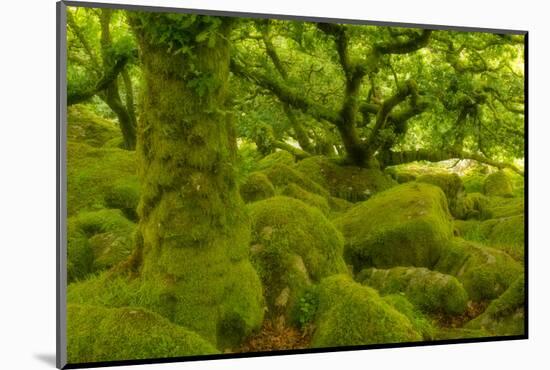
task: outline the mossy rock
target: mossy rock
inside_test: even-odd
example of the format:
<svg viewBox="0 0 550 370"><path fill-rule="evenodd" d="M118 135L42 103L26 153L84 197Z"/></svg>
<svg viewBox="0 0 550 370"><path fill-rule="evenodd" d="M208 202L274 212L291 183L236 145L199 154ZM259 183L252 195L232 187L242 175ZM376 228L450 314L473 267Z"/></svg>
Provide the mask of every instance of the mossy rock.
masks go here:
<svg viewBox="0 0 550 370"><path fill-rule="evenodd" d="M80 213L68 221L75 223L79 229L83 231L88 238L89 242L94 254L94 271L110 268L129 257L134 249L134 234L136 227L134 223L128 220L120 210L110 209L105 209L97 211Z"/></svg>
<svg viewBox="0 0 550 370"><path fill-rule="evenodd" d="M319 302L315 321L316 327L311 343L311 347L329 347L363 345L381 343L386 344L390 343L409 342L422 340L422 336L405 315L396 310L393 305L380 297L376 290L355 282L348 275L334 275L323 280L317 288Z"/></svg>
<svg viewBox="0 0 550 370"><path fill-rule="evenodd" d="M459 219L478 219L482 220L495 219L521 215L525 213L524 197L514 197L488 196L478 193L468 193L458 197L458 205L457 209L462 212L455 213L455 217Z"/></svg>
<svg viewBox="0 0 550 370"><path fill-rule="evenodd" d="M458 315L464 313L467 307L468 295L461 283L454 277L424 268L404 267L397 267L389 269L380 269L372 268L361 271L356 278L357 281L377 289L383 295L388 294L403 293L407 298L411 302L425 312L430 313L443 313L451 315Z"/></svg>
<svg viewBox="0 0 550 370"><path fill-rule="evenodd" d="M407 317L411 323L415 331L421 334L423 340L434 340L435 328L429 318L427 317L413 304L402 294L390 294L382 297L384 301L391 305L398 311Z"/></svg>
<svg viewBox="0 0 550 370"><path fill-rule="evenodd" d="M76 142L85 143L93 147L101 147L111 140L115 139L122 138L121 133L115 122L105 119L92 112L91 109L81 104L68 106L67 115L68 126L67 129L67 140Z"/></svg>
<svg viewBox="0 0 550 370"><path fill-rule="evenodd" d="M99 211L83 212L68 219L68 283L83 278L90 273L110 268L129 257L134 248L134 234L136 226L123 215L122 210L104 209Z"/></svg>
<svg viewBox="0 0 550 370"><path fill-rule="evenodd" d="M312 282L319 282L321 278L334 274L348 272L343 257L343 240L341 235L319 210L309 206L299 200L283 196L277 196L248 205L252 221L252 230L251 251L252 261L262 280L270 316L282 316L287 317L301 292Z"/></svg>
<svg viewBox="0 0 550 370"><path fill-rule="evenodd" d="M264 199L271 197L275 195L275 190L273 186L269 180L266 175L260 172L252 172L248 177L244 184L240 185L240 193L243 200L248 203Z"/></svg>
<svg viewBox="0 0 550 370"><path fill-rule="evenodd" d="M397 166L393 166L389 167L385 167L384 172L391 176L398 184L402 184L408 182L415 181L418 175L418 174L411 171L408 171L401 168Z"/></svg>
<svg viewBox="0 0 550 370"><path fill-rule="evenodd" d="M524 231L525 221L523 215L515 216L483 221L467 220L469 221L455 221L454 226L457 231L459 236L467 240L483 243L491 247L505 252L518 261L524 261L525 245L525 240Z"/></svg>
<svg viewBox="0 0 550 370"><path fill-rule="evenodd" d="M276 165L286 165L291 166L295 163L295 159L293 155L287 151L283 150L279 150L266 156L259 161L258 162L256 168L258 170L264 170L272 167Z"/></svg>
<svg viewBox="0 0 550 370"><path fill-rule="evenodd" d="M69 364L109 361L146 359L213 354L219 353L215 347L195 333L184 328L173 324L159 315L143 309L130 307L124 308L108 308L92 306L69 304L67 308L67 355Z"/></svg>
<svg viewBox="0 0 550 370"><path fill-rule="evenodd" d="M455 238L443 251L440 259L437 263L434 269L443 273L452 275L457 277L468 293L471 300L476 301L492 300L502 294L523 271L522 265L507 254L501 251L458 238Z"/></svg>
<svg viewBox="0 0 550 370"><path fill-rule="evenodd" d="M312 180L307 176L287 165L281 164L277 164L267 169L262 171L268 178L274 186L281 189L293 183L310 192L326 197L329 195L328 191L316 182Z"/></svg>
<svg viewBox="0 0 550 370"><path fill-rule="evenodd" d="M385 268L399 266L433 267L438 260L442 249L448 243L452 236L452 227L451 218L448 210L445 196L441 189L433 185L421 183L409 183L400 185L378 194L366 201L352 208L347 212L334 220L335 225L342 231L345 239L345 255L348 262L358 271L366 267L374 267Z"/></svg>
<svg viewBox="0 0 550 370"><path fill-rule="evenodd" d="M487 176L484 180L483 187L483 191L485 195L492 196L513 197L513 190L512 183L507 175L502 169Z"/></svg>
<svg viewBox="0 0 550 370"><path fill-rule="evenodd" d="M94 148L86 144L72 142L68 141L67 146L67 208L68 216L72 216L79 212L97 210L104 208L109 208L109 204L126 209L134 206L136 198L134 194L139 193L139 182L137 174L135 152L118 149ZM125 200L119 202L115 199Z"/></svg>
<svg viewBox="0 0 550 370"><path fill-rule="evenodd" d="M525 291L524 293L525 283L524 276L520 275L508 289L499 297L490 303L485 312L465 325L468 329L480 329L485 330L495 335L501 336L516 335L523 335L525 332L524 324L525 316Z"/></svg>
<svg viewBox="0 0 550 370"><path fill-rule="evenodd" d="M524 198L520 197L508 198L496 196L487 197L487 203L485 206L483 219L490 219L508 217L512 216L523 215L525 212Z"/></svg>
<svg viewBox="0 0 550 370"><path fill-rule="evenodd" d="M73 304L99 306L108 307L145 306L144 302L149 295L140 289L140 279L130 279L128 276L116 274L109 270L98 272L89 276L84 280L75 281L67 286L67 302Z"/></svg>
<svg viewBox="0 0 550 370"><path fill-rule="evenodd" d="M130 181L131 182L117 182L111 187L107 189L104 197L105 205L109 208L116 209L120 209L129 220L138 221L137 208L140 197L140 187L138 183Z"/></svg>
<svg viewBox="0 0 550 370"><path fill-rule="evenodd" d="M417 177L416 181L420 182L427 183L437 186L441 188L445 194L447 198L449 209L456 218L456 213L455 209L457 205L458 197L462 194L464 190L464 186L461 179L457 174L453 173L445 173L434 173L424 174Z"/></svg>
<svg viewBox="0 0 550 370"><path fill-rule="evenodd" d="M525 242L525 219L523 215L519 215L493 220L484 221L484 224L491 225L490 231L488 235L488 244L506 252L516 259L522 261L524 260Z"/></svg>
<svg viewBox="0 0 550 370"><path fill-rule="evenodd" d="M363 201L367 199L372 195L376 193L390 188L396 183L387 175L377 168L369 169L352 166L344 166L331 159L324 156L315 156L304 159L295 165L296 170L308 178L320 184L323 188L328 189L331 195L340 198L353 202Z"/></svg>
<svg viewBox="0 0 550 370"><path fill-rule="evenodd" d="M299 186L291 183L282 190L281 194L287 196L300 200L307 204L320 210L324 215L328 215L330 208L327 199L321 196L307 191L303 189Z"/></svg>
<svg viewBox="0 0 550 370"><path fill-rule="evenodd" d="M454 208L453 215L455 218L464 220L471 219L484 219L489 218L488 213L489 201L487 197L480 193L462 193L457 197Z"/></svg>
<svg viewBox="0 0 550 370"><path fill-rule="evenodd" d="M83 279L94 271L94 254L92 248L86 235L75 223L69 222L67 228L67 280L69 283L75 281Z"/></svg>

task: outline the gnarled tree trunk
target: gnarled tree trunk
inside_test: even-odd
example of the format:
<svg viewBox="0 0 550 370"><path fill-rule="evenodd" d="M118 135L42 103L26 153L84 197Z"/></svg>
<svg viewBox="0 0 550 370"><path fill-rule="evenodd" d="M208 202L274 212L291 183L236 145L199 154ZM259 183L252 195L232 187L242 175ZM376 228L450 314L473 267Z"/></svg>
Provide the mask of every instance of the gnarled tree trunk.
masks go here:
<svg viewBox="0 0 550 370"><path fill-rule="evenodd" d="M161 25L162 16L139 13L130 18L138 36L145 85L139 122L137 147L142 185L142 191L139 210L138 246L142 252L141 275L145 291L155 303L151 306L174 322L197 332L216 344L221 349L227 348L260 325L263 315L263 301L260 281L248 258L250 230L249 225L235 179L236 140L231 120L225 109L229 67L228 23L224 20L213 35L214 42L196 42L196 31L177 30L182 33L189 32L190 53L175 53L153 36L154 27Z"/></svg>

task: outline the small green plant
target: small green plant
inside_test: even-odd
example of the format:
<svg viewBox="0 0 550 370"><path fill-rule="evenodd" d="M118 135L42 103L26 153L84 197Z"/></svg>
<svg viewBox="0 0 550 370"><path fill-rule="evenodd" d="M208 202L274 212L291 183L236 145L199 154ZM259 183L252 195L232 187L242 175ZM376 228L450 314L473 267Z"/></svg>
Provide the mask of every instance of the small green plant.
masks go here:
<svg viewBox="0 0 550 370"><path fill-rule="evenodd" d="M317 311L318 305L318 296L314 290L307 290L302 297L298 300L296 308L296 322L300 328L304 328L314 320Z"/></svg>

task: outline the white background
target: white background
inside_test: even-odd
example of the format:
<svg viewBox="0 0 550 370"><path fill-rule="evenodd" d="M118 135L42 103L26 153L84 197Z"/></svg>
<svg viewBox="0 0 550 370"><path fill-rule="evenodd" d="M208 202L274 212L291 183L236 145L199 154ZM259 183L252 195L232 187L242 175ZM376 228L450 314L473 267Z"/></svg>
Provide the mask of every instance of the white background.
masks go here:
<svg viewBox="0 0 550 370"><path fill-rule="evenodd" d="M53 368L55 355L55 106L55 0L50 0L2 1L0 25L0 339L0 369L30 369ZM549 190L547 149L550 144L548 114L550 102L549 59L550 42L548 10L544 1L468 0L440 1L406 0L366 1L340 0L336 1L294 0L261 1L245 0L204 0L200 1L168 0L126 0L138 4L328 17L529 30L529 92L530 200L529 204L530 238L530 340L519 341L348 352L141 366L131 369L214 369L239 368L246 369L329 368L349 368L391 369L399 367L410 369L496 369L549 368L550 336L549 277L550 257L548 241Z"/></svg>

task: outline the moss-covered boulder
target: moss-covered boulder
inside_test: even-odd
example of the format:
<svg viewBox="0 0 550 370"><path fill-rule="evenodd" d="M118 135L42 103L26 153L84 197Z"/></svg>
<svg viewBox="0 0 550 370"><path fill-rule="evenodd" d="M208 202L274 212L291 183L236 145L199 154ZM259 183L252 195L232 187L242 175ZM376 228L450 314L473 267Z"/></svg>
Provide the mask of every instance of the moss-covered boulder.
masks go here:
<svg viewBox="0 0 550 370"><path fill-rule="evenodd" d="M427 268L401 267L397 267L389 269L380 269L372 268L361 271L356 278L357 281L377 289L383 295L388 294L403 293L407 298L411 302L424 311L430 313L443 313L453 315L461 314L467 309L468 295L462 284L455 277L426 269Z"/></svg>
<svg viewBox="0 0 550 370"><path fill-rule="evenodd" d="M300 200L307 204L320 210L323 214L327 215L330 210L329 204L326 198L316 194L307 191L303 189L299 186L291 183L284 188L281 194L287 196Z"/></svg>
<svg viewBox="0 0 550 370"><path fill-rule="evenodd" d="M506 252L516 259L522 261L524 260L525 246L525 220L524 215L519 215L510 217L502 218L495 220L488 220L484 222L488 231L488 241L489 245Z"/></svg>
<svg viewBox="0 0 550 370"><path fill-rule="evenodd" d="M415 181L418 175L418 174L412 171L409 171L400 167L401 166L391 166L386 168L385 167L384 172L392 177L397 183L402 184L408 182Z"/></svg>
<svg viewBox="0 0 550 370"><path fill-rule="evenodd" d="M399 312L407 317L411 323L415 331L421 334L423 340L434 340L435 328L430 319L421 312L418 307L414 305L402 294L390 294L382 297L384 301L389 304Z"/></svg>
<svg viewBox="0 0 550 370"><path fill-rule="evenodd" d="M251 245L252 261L262 280L269 311L268 316L283 316L287 318L297 298L305 287L312 282L318 282L321 278L334 274L346 272L347 268L343 259L343 240L341 235L318 209L311 207L296 199L283 196L279 196L252 203L249 206L252 223L252 236Z"/></svg>
<svg viewBox="0 0 550 370"><path fill-rule="evenodd" d="M68 281L71 282L85 277L90 273L109 268L128 258L134 249L134 240L135 224L127 219L120 210L106 209L97 211L83 212L68 219Z"/></svg>
<svg viewBox="0 0 550 370"><path fill-rule="evenodd" d="M451 218L448 210L445 196L441 189L433 185L421 183L408 183L400 185L378 194L366 201L352 208L344 214L334 220L335 225L342 231L345 239L345 254L348 261L358 271L366 267L376 267L383 268L401 266L433 267L439 258L442 249L452 237L452 229Z"/></svg>
<svg viewBox="0 0 550 370"><path fill-rule="evenodd" d="M348 275L334 275L323 280L317 288L318 292L318 305L315 322L316 326L311 345L313 347L328 347L362 345L380 343L393 343L417 341L422 340L422 335L414 329L413 325L406 316L398 311L373 289L355 282Z"/></svg>
<svg viewBox="0 0 550 370"><path fill-rule="evenodd" d="M483 219L488 218L487 211L488 213L489 200L483 194L479 193L461 193L457 198L455 204L453 212L453 216L458 219L464 220L469 219Z"/></svg>
<svg viewBox="0 0 550 370"><path fill-rule="evenodd" d="M387 175L378 169L368 169L352 166L344 166L331 159L324 156L317 156L307 158L299 162L295 166L296 170L319 184L324 188L328 189L331 195L336 197L345 199L352 202L356 202L365 200L375 193L385 190L395 185L395 182Z"/></svg>
<svg viewBox="0 0 550 370"><path fill-rule="evenodd" d="M273 186L269 180L266 175L260 172L254 172L249 175L244 184L240 185L240 193L243 200L248 203L264 199L271 197L275 195L275 190Z"/></svg>
<svg viewBox="0 0 550 370"><path fill-rule="evenodd" d="M68 141L67 146L67 207L68 217L82 211L89 211L112 207L125 210L129 207L134 207L136 201L135 192L139 193L139 182L137 174L135 152L118 149L94 148L86 144L72 142Z"/></svg>
<svg viewBox="0 0 550 370"><path fill-rule="evenodd" d="M523 215L525 212L524 197L520 197L508 198L496 196L491 196L486 198L487 200L482 218L484 219L501 218L520 215Z"/></svg>
<svg viewBox="0 0 550 370"><path fill-rule="evenodd" d="M328 191L316 182L300 172L299 172L292 167L282 164L277 164L267 169L262 171L276 188L282 189L290 184L295 184L299 186L303 189L327 198L329 195Z"/></svg>
<svg viewBox="0 0 550 370"><path fill-rule="evenodd" d="M126 275L114 273L111 269L90 275L86 279L76 281L68 285L67 290L67 303L71 304L100 306L112 308L130 306L138 306L145 307L149 304L146 304L149 294L140 288L141 279L132 279Z"/></svg>
<svg viewBox="0 0 550 370"><path fill-rule="evenodd" d="M482 221L471 220L463 221L458 220L453 223L458 236L471 241L480 242L494 248L505 252L518 261L524 261L525 245L525 237L524 232L525 222L523 215L507 217Z"/></svg>
<svg viewBox="0 0 550 370"><path fill-rule="evenodd" d="M69 222L67 228L67 280L69 283L83 279L94 271L94 254L92 248L86 235L74 222Z"/></svg>
<svg viewBox="0 0 550 370"><path fill-rule="evenodd" d="M72 364L105 361L164 358L171 357L214 354L218 352L214 346L195 333L184 328L171 323L166 319L155 313L139 308L106 308L97 306L77 305L69 304L67 308L67 349L68 363Z"/></svg>
<svg viewBox="0 0 550 370"><path fill-rule="evenodd" d="M67 115L67 140L76 142L85 143L93 147L101 147L111 140L122 137L120 130L115 123L99 116L86 106L81 104L68 106Z"/></svg>
<svg viewBox="0 0 550 370"><path fill-rule="evenodd" d="M445 194L447 198L449 209L456 218L456 213L455 209L457 205L457 201L459 197L464 191L464 186L461 179L458 175L454 173L435 172L431 173L423 174L417 177L416 181L420 182L427 183L437 186L441 188Z"/></svg>
<svg viewBox="0 0 550 370"><path fill-rule="evenodd" d="M120 209L129 220L138 221L137 208L139 202L140 192L140 187L138 183L131 181L127 182L118 182L107 189L104 198L105 204L107 208Z"/></svg>
<svg viewBox="0 0 550 370"><path fill-rule="evenodd" d="M466 324L466 328L473 329L480 329L485 330L495 335L501 336L514 335L522 335L526 332L524 327L525 319L525 294L524 290L525 286L524 276L520 275L508 289L498 298L491 302L483 314Z"/></svg>
<svg viewBox="0 0 550 370"><path fill-rule="evenodd" d="M512 283L523 271L522 265L507 254L501 251L458 238L455 238L443 251L439 260L434 269L443 273L452 275L457 277L468 293L470 299L476 301L491 300L496 298L506 290Z"/></svg>
<svg viewBox="0 0 550 370"><path fill-rule="evenodd" d="M295 163L295 159L293 155L287 151L283 150L279 150L266 156L259 161L256 166L256 170L262 170L270 168L276 165L286 165L291 166Z"/></svg>
<svg viewBox="0 0 550 370"><path fill-rule="evenodd" d="M496 196L509 197L513 196L513 190L512 183L507 175L502 169L489 175L484 179L483 186L483 190L484 194L491 196Z"/></svg>

